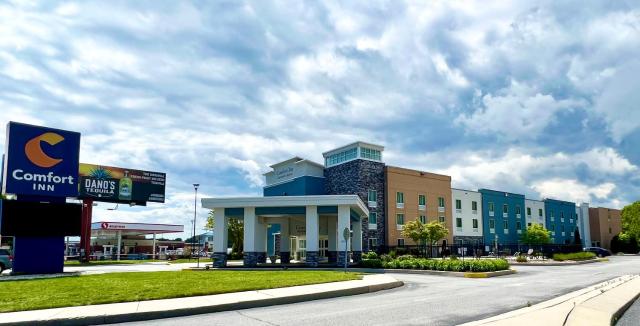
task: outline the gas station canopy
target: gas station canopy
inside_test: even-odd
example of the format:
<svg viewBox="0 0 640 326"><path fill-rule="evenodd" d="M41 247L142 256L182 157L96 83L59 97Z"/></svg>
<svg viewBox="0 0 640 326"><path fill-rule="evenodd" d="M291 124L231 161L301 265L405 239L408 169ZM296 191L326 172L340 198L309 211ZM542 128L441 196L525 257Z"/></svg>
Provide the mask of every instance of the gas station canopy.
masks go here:
<svg viewBox="0 0 640 326"><path fill-rule="evenodd" d="M184 232L184 225L157 224L135 223L109 222L97 222L91 224L91 232L92 236L97 236L112 235L118 232L123 236L130 236L152 234L177 233Z"/></svg>

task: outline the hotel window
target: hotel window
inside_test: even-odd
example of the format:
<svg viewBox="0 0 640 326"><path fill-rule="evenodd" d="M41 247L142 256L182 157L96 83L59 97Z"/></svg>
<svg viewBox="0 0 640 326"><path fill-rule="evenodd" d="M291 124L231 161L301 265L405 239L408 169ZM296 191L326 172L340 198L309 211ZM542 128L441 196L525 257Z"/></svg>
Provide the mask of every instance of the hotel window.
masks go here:
<svg viewBox="0 0 640 326"><path fill-rule="evenodd" d="M527 224L528 226L529 227L533 224L530 222Z"/></svg>
<svg viewBox="0 0 640 326"><path fill-rule="evenodd" d="M444 208L445 206L445 199L442 197L438 197L438 207Z"/></svg>
<svg viewBox="0 0 640 326"><path fill-rule="evenodd" d="M542 209L538 209L538 216L541 217L543 216L543 210Z"/></svg>
<svg viewBox="0 0 640 326"><path fill-rule="evenodd" d="M404 225L404 214L397 214L396 217L396 224L400 226Z"/></svg>
<svg viewBox="0 0 640 326"><path fill-rule="evenodd" d="M489 228L491 229L495 229L495 220L493 219L489 219Z"/></svg>
<svg viewBox="0 0 640 326"><path fill-rule="evenodd" d="M401 192L397 192L396 195L396 204L397 202L399 208L401 204L403 207L404 201L404 194Z"/></svg>
<svg viewBox="0 0 640 326"><path fill-rule="evenodd" d="M369 224L377 224L377 213L375 212L370 212L369 219Z"/></svg>
<svg viewBox="0 0 640 326"><path fill-rule="evenodd" d="M508 206L509 205L505 204L503 206L503 214L507 214L508 212Z"/></svg>
<svg viewBox="0 0 640 326"><path fill-rule="evenodd" d="M325 159L325 164L327 167L339 164L343 162L357 158L357 150L356 148L352 148L329 156Z"/></svg>
<svg viewBox="0 0 640 326"><path fill-rule="evenodd" d="M610 227L608 229L610 235L612 232L612 228Z"/></svg>
<svg viewBox="0 0 640 326"><path fill-rule="evenodd" d="M518 221L516 223L516 229L520 230L522 227L521 223L522 222Z"/></svg>
<svg viewBox="0 0 640 326"><path fill-rule="evenodd" d="M478 219L474 219L472 220L473 226L474 229L478 229Z"/></svg>
<svg viewBox="0 0 640 326"><path fill-rule="evenodd" d="M445 216L439 216L439 222L441 223L445 223Z"/></svg>
<svg viewBox="0 0 640 326"><path fill-rule="evenodd" d="M472 201L472 211L477 211L477 203L476 201Z"/></svg>
<svg viewBox="0 0 640 326"><path fill-rule="evenodd" d="M551 231L555 231L555 224L554 223L550 223L550 229Z"/></svg>
<svg viewBox="0 0 640 326"><path fill-rule="evenodd" d="M531 216L531 207L527 207L527 216Z"/></svg>
<svg viewBox="0 0 640 326"><path fill-rule="evenodd" d="M377 191L375 190L369 190L368 193L368 202L377 202Z"/></svg>
<svg viewBox="0 0 640 326"><path fill-rule="evenodd" d="M516 214L519 215L521 214L521 207L518 205L516 205Z"/></svg>
<svg viewBox="0 0 640 326"><path fill-rule="evenodd" d="M563 225L561 225L561 231L564 232L565 232L565 226Z"/></svg>
<svg viewBox="0 0 640 326"><path fill-rule="evenodd" d="M491 216L495 215L494 214L495 209L494 204L493 202L489 202L488 205L488 209L490 217Z"/></svg>
<svg viewBox="0 0 640 326"><path fill-rule="evenodd" d="M397 246L400 247L404 247L405 243L404 245L404 239L400 238L398 239L397 240Z"/></svg>
<svg viewBox="0 0 640 326"><path fill-rule="evenodd" d="M419 218L420 223L425 224L426 224L426 216L424 215L420 215Z"/></svg>
<svg viewBox="0 0 640 326"><path fill-rule="evenodd" d="M457 210L461 210L461 200L457 199L456 200L456 208Z"/></svg>
<svg viewBox="0 0 640 326"><path fill-rule="evenodd" d="M553 211L549 211L550 220L553 221L554 221L554 213Z"/></svg>
<svg viewBox="0 0 640 326"><path fill-rule="evenodd" d="M503 223L503 229L508 230L509 226L508 224L508 220L504 220Z"/></svg>
<svg viewBox="0 0 640 326"><path fill-rule="evenodd" d="M369 238L369 248L374 248L378 246L378 242L377 240L379 239L375 238Z"/></svg>
<svg viewBox="0 0 640 326"><path fill-rule="evenodd" d="M456 227L458 228L462 228L462 218L456 218Z"/></svg>
<svg viewBox="0 0 640 326"><path fill-rule="evenodd" d="M426 196L424 195L419 195L418 197L418 201L419 209L424 210L426 207Z"/></svg>
<svg viewBox="0 0 640 326"><path fill-rule="evenodd" d="M378 150L368 148L364 147L361 147L360 150L361 154L360 157L362 158L369 159L377 161L381 161L381 152Z"/></svg>

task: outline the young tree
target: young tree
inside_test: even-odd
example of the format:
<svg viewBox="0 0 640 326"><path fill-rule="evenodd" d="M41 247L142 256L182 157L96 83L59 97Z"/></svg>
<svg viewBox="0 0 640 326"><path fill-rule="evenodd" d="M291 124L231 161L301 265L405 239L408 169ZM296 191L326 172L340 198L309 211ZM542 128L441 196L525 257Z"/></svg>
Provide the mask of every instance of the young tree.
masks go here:
<svg viewBox="0 0 640 326"><path fill-rule="evenodd" d="M424 225L424 230L426 234L425 239L427 243L428 243L430 247L430 251L429 255L431 256L433 251L432 248L434 244L443 239L449 234L449 230L446 228L445 224L437 221L432 221Z"/></svg>
<svg viewBox="0 0 640 326"><path fill-rule="evenodd" d="M207 222L205 226L205 229L209 230L213 230L215 226L215 222L214 217L215 210L213 208L209 213L207 217Z"/></svg>
<svg viewBox="0 0 640 326"><path fill-rule="evenodd" d="M427 235L425 231L424 224L418 220L414 220L416 221L411 221L405 224L401 233L403 237L413 240L416 244L424 246L424 250L426 250L426 239Z"/></svg>
<svg viewBox="0 0 640 326"><path fill-rule="evenodd" d="M622 228L623 234L620 238L627 239L633 238L640 239L640 200L626 206L622 210L621 214L622 222Z"/></svg>
<svg viewBox="0 0 640 326"><path fill-rule="evenodd" d="M547 244L551 242L551 232L547 230L541 225L537 224L532 225L527 227L526 231L521 235L521 240L523 243L532 245Z"/></svg>
<svg viewBox="0 0 640 326"><path fill-rule="evenodd" d="M229 239L232 245L232 252L239 254L243 252L243 238L244 232L243 221L235 218L230 218L228 222L228 231Z"/></svg>

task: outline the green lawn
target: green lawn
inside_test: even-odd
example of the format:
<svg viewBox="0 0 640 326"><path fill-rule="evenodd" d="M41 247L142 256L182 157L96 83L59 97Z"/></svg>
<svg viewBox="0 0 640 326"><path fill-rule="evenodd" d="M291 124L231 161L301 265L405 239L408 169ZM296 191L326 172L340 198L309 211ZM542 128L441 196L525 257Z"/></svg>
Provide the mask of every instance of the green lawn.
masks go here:
<svg viewBox="0 0 640 326"><path fill-rule="evenodd" d="M110 303L205 295L303 285L360 279L360 274L329 271L181 271L179 272L151 272L117 273L48 279L16 281L4 281L0 283L0 312L5 312Z"/></svg>

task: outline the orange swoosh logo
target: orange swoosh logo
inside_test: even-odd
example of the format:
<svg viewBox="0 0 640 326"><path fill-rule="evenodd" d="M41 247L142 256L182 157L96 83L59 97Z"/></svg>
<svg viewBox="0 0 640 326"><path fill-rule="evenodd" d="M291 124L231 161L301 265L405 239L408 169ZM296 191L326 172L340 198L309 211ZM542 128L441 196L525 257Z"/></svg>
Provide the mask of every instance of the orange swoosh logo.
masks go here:
<svg viewBox="0 0 640 326"><path fill-rule="evenodd" d="M64 140L64 138L58 134L49 132L48 132L32 139L26 143L25 148L25 153L28 159L34 164L40 167L45 168L49 168L54 166L62 162L62 159L58 159L50 157L42 150L41 144L42 140L50 145L55 145Z"/></svg>

